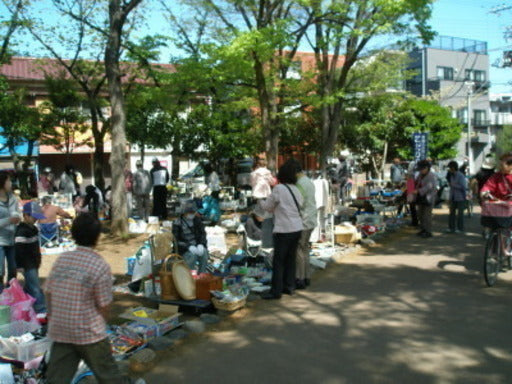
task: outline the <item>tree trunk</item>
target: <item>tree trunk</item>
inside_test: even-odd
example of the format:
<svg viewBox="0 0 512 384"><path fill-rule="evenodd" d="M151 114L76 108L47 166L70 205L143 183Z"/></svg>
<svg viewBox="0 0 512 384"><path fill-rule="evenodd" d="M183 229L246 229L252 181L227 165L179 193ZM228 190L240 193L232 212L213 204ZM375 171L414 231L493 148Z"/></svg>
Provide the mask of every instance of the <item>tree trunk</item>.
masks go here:
<svg viewBox="0 0 512 384"><path fill-rule="evenodd" d="M112 175L112 214L111 231L113 235L124 237L128 235L127 204L124 177L124 172L126 165L126 147L125 124L126 118L124 108L123 92L121 86L121 75L119 65L119 60L121 41L121 37L124 20L126 16L121 8L120 0L111 0L109 3L109 31L108 40L105 52L105 63L110 97L111 111L112 152L110 158L110 163Z"/></svg>
<svg viewBox="0 0 512 384"><path fill-rule="evenodd" d="M179 158L180 158L179 154L172 152L172 165L171 176L171 180L177 180L179 177Z"/></svg>
<svg viewBox="0 0 512 384"><path fill-rule="evenodd" d="M96 109L95 103L93 99L89 97L88 101L88 105L91 115L91 127L93 134L95 151L94 149L93 164L94 182L95 186L99 188L103 192L105 191L104 166L104 129L100 130L99 125L98 115Z"/></svg>
<svg viewBox="0 0 512 384"><path fill-rule="evenodd" d="M97 135L95 133L95 146L93 158L94 183L100 190L104 192L105 190L104 167L105 163L104 154L104 143L103 138L97 138Z"/></svg>
<svg viewBox="0 0 512 384"><path fill-rule="evenodd" d="M388 143L389 142L385 141L384 146L383 157L381 163L381 168L380 170L379 177L382 181L384 178L384 171L387 157L388 153Z"/></svg>

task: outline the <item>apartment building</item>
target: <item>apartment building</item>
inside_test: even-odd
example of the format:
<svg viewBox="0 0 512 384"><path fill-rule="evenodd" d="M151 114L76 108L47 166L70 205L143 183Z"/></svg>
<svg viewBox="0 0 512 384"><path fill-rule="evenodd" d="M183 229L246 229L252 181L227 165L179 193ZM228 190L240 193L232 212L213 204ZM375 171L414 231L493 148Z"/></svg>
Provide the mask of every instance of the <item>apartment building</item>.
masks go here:
<svg viewBox="0 0 512 384"><path fill-rule="evenodd" d="M438 36L430 45L413 50L409 55L412 61L409 68L415 71L416 76L406 82L406 89L417 96L435 98L442 105L450 108L454 117L458 118L465 127L462 137L458 145L458 159L461 160L466 157L471 158L471 171L475 172L480 166L486 154L492 150L495 138L491 130L490 117L491 111L489 93L489 59L486 42L482 41L445 36Z"/></svg>

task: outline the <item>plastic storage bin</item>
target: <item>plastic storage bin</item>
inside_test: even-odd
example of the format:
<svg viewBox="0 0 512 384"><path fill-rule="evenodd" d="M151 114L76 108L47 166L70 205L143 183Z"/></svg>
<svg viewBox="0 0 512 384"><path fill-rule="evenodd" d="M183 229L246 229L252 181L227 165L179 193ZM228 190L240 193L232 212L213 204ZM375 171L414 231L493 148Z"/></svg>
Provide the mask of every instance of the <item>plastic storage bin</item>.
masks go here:
<svg viewBox="0 0 512 384"><path fill-rule="evenodd" d="M0 325L0 336L6 338L13 336L17 337L22 335L26 333L33 332L40 328L40 326L36 324L20 320L19 321L15 321L8 324Z"/></svg>

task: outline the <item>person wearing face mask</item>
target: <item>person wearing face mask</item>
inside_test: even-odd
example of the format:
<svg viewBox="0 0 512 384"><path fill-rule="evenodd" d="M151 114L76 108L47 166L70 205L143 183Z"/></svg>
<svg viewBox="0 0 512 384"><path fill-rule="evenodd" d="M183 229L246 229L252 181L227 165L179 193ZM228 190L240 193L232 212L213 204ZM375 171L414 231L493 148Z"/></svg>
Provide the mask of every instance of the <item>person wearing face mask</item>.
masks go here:
<svg viewBox="0 0 512 384"><path fill-rule="evenodd" d="M208 258L207 241L205 228L200 217L196 214L197 210L194 200L186 203L183 213L178 219L173 222L173 234L178 244L178 252L184 259L190 268L194 270L197 269L198 273L202 273L206 272Z"/></svg>

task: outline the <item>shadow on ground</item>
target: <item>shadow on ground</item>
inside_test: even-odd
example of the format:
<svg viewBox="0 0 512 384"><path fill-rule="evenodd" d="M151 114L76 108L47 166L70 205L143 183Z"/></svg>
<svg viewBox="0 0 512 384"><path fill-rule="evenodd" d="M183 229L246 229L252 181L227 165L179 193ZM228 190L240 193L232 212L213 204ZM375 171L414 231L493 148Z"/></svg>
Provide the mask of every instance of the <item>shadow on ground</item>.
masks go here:
<svg viewBox="0 0 512 384"><path fill-rule="evenodd" d="M161 361L147 377L148 383L188 382L195 383L260 383L264 382L293 383L506 383L512 382L512 284L505 280L493 289L485 288L478 268L482 245L476 217L468 225L468 236L439 235L429 240L416 238L410 231L398 234L361 256L349 257L347 262L316 274L312 288L277 302L254 302L250 316L230 328L224 327L205 336L199 341L181 346ZM438 215L436 225L441 226L445 217ZM447 270L448 265L461 266L460 270Z"/></svg>

